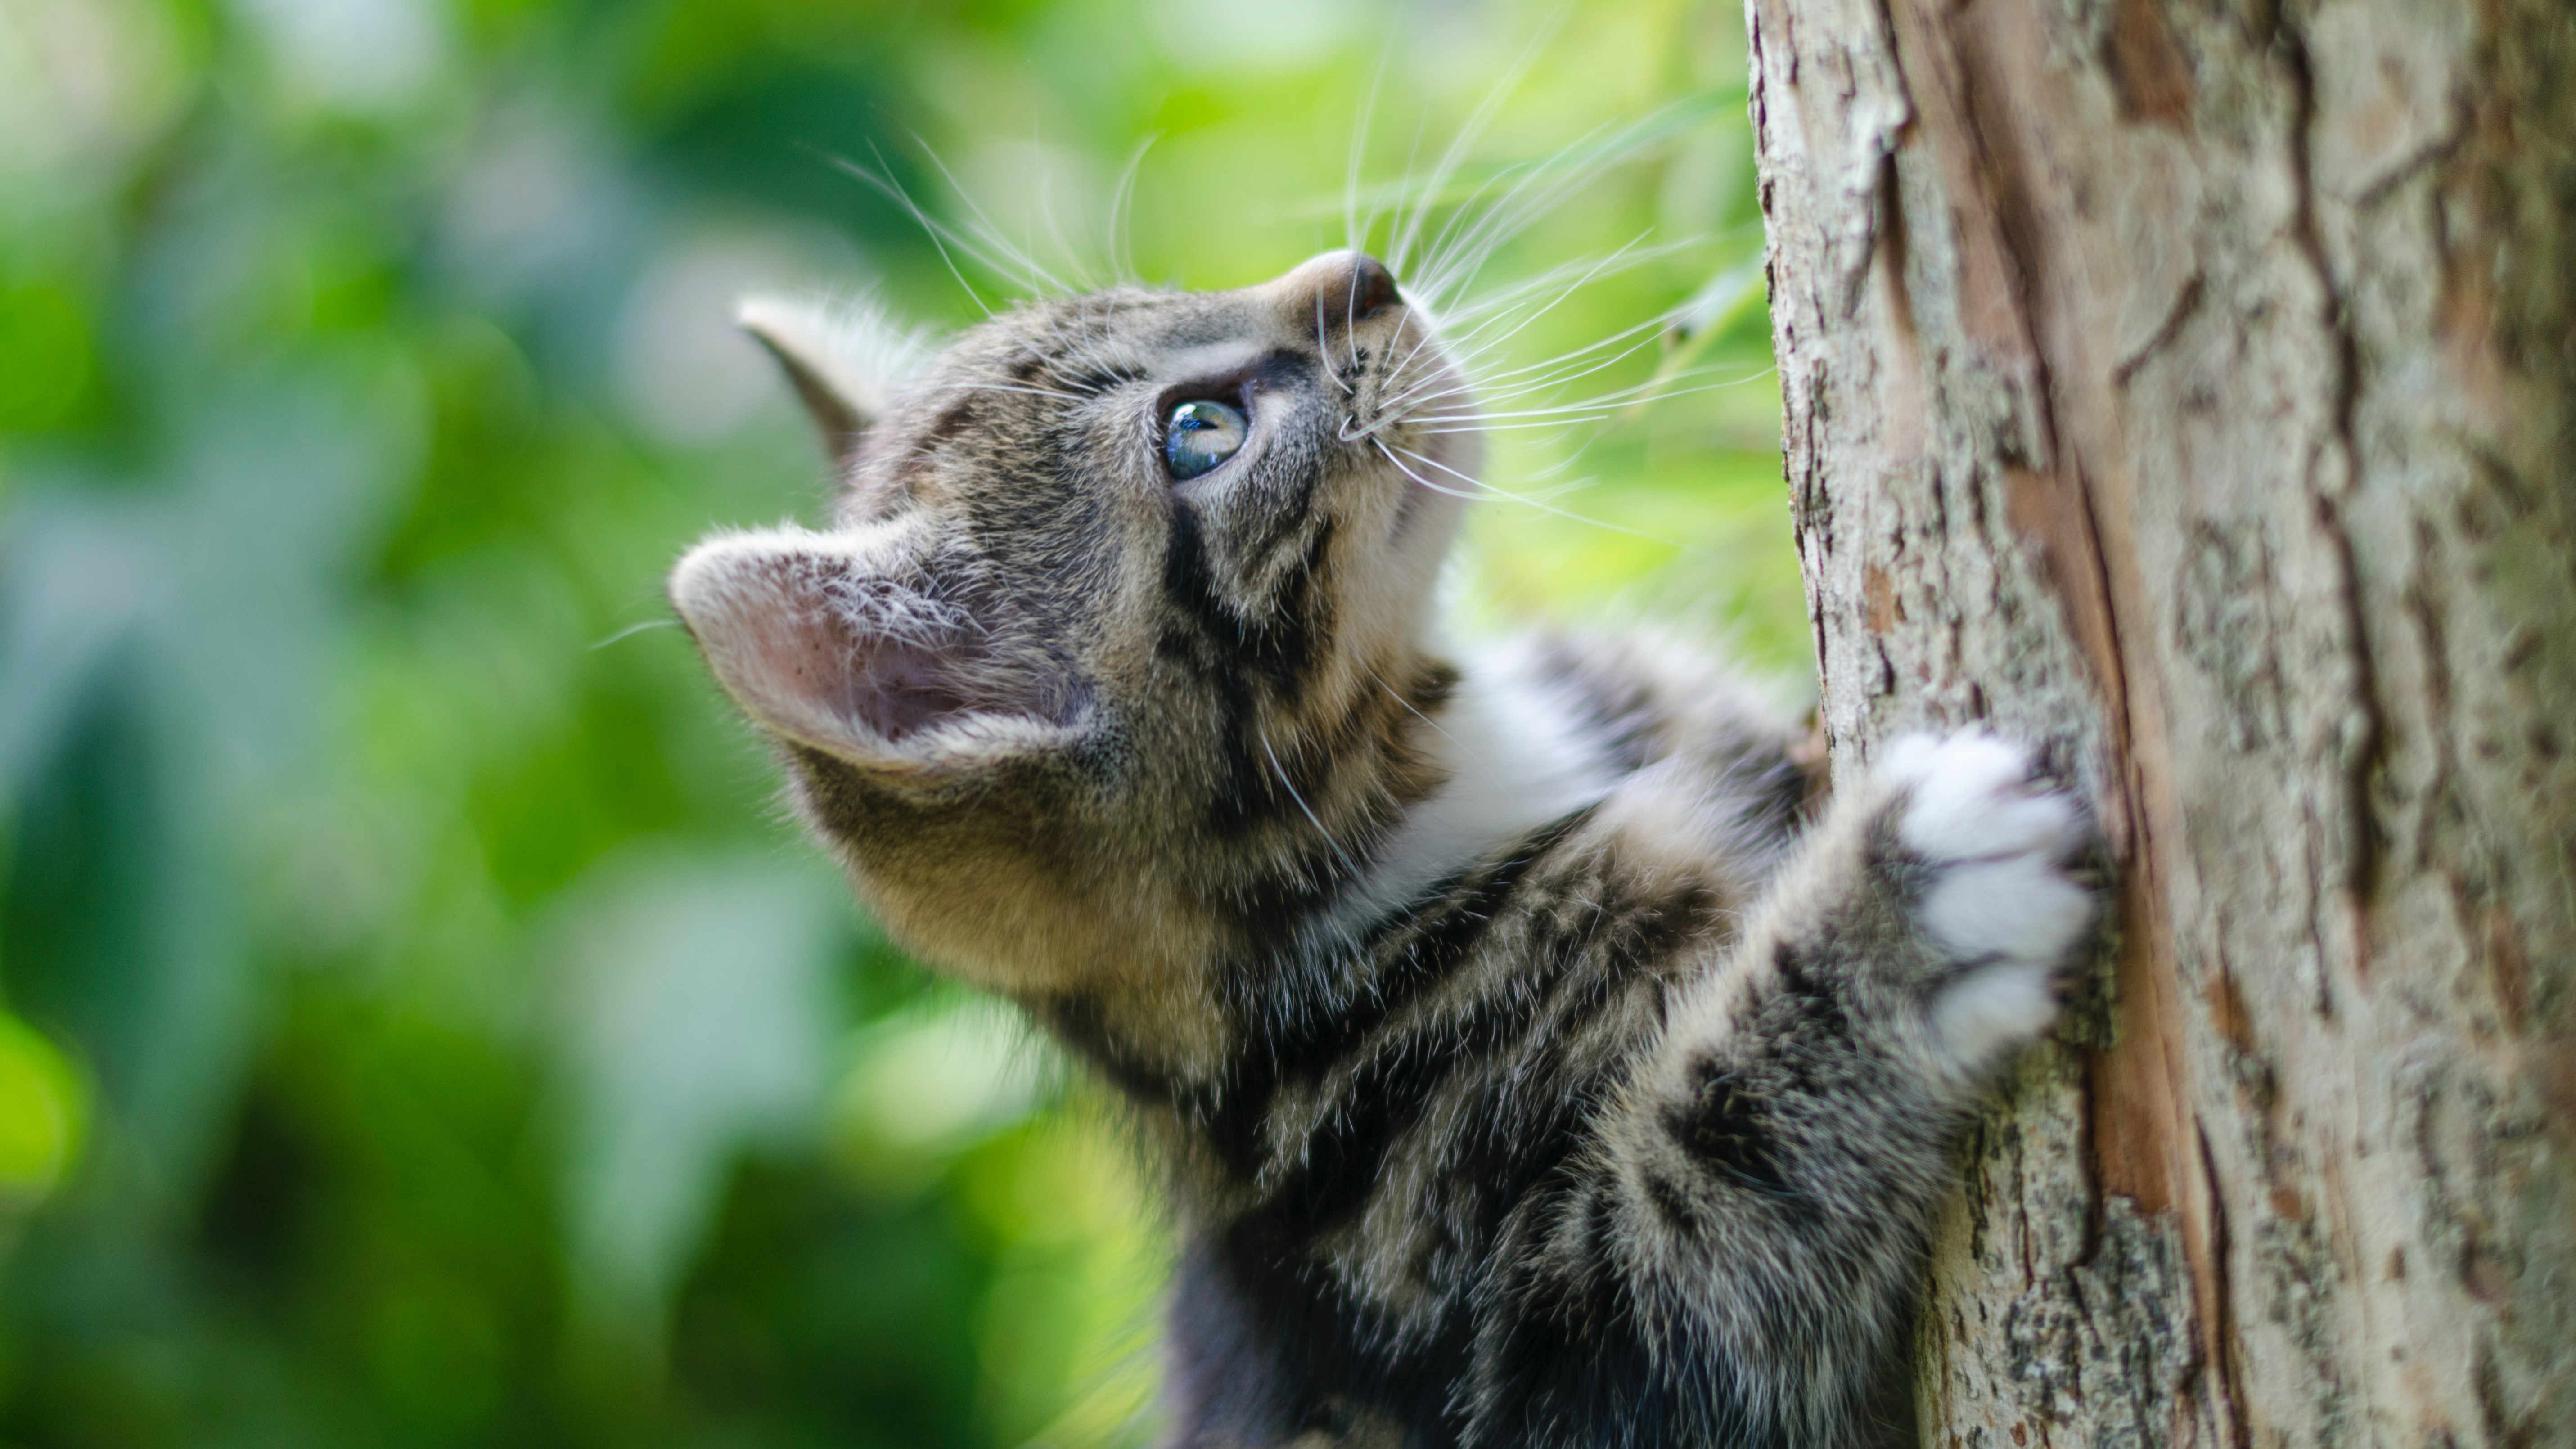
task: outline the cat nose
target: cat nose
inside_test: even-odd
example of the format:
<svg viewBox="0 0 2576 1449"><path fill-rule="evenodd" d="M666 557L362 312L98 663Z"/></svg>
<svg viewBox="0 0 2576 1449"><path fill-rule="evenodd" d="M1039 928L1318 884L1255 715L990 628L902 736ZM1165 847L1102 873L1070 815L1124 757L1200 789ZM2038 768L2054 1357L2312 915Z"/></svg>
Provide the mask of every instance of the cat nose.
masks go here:
<svg viewBox="0 0 2576 1449"><path fill-rule="evenodd" d="M1376 258L1358 250L1337 250L1311 258L1272 284L1301 316L1303 324L1335 330L1405 304L1390 270Z"/></svg>

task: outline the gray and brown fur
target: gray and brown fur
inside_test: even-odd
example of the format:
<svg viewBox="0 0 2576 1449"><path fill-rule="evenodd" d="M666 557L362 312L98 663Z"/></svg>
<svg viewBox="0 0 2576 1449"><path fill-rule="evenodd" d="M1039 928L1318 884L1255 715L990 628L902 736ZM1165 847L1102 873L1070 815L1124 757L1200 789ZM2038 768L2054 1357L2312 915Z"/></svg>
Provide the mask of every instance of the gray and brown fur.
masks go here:
<svg viewBox="0 0 2576 1449"><path fill-rule="evenodd" d="M817 413L846 470L834 528L718 536L681 562L671 593L722 683L783 746L799 806L886 924L928 963L1011 998L1125 1094L1161 1150L1185 1247L1174 1293L1169 1386L1176 1444L1236 1449L1282 1444L1831 1446L1870 1441L1955 1136L1993 1071L2047 1024L2057 973L2095 907L2065 866L2085 845L2081 811L2033 780L2022 753L1982 735L1918 741L1816 814L1790 726L1708 661L1652 640L1557 636L1470 657L1440 643L1432 587L1478 465L1472 435L1412 421L1461 385L1432 329L1373 260L1334 252L1261 287L1214 295L1126 290L1019 305L891 376L862 328L765 304L748 316ZM1205 476L1176 484L1163 465L1161 420L1189 398L1231 400L1253 419L1243 451Z"/></svg>

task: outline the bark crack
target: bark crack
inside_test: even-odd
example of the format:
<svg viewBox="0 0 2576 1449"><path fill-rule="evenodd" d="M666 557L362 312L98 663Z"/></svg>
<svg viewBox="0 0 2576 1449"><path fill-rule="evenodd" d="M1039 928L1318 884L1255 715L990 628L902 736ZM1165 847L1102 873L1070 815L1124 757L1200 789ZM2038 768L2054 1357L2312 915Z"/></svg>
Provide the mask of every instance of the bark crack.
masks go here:
<svg viewBox="0 0 2576 1449"><path fill-rule="evenodd" d="M2110 373L2115 386L2126 388L2130 380L2143 365L2172 344L2202 304L2205 287L2203 275L2196 269L2179 290L2173 304L2147 338L2115 363Z"/></svg>
<svg viewBox="0 0 2576 1449"><path fill-rule="evenodd" d="M2254 1443L2244 1394L2241 1332L2237 1322L2233 1280L2228 1268L2232 1226L2206 1129L2195 1121L2194 1129L2206 1193L2207 1249L2217 1266L2202 1346L2202 1363L2213 1369L2219 1385L2219 1407L2229 1443L2242 1449Z"/></svg>
<svg viewBox="0 0 2576 1449"><path fill-rule="evenodd" d="M2344 882L2358 904L2372 897L2378 874L2378 828L2370 806L2372 782L2382 765L2384 723L2351 544L2341 519L2339 501L2359 483L2361 451L2355 422L2362 376L2359 344L2344 289L2339 284L2319 223L2312 141L2319 114L2316 77L2306 37L2286 15L2276 12L2270 40L2291 85L2292 117L2287 136L2293 186L2292 236L2325 299L2318 320L2330 344L2331 368L2328 384L2332 446L2339 466L2336 476L2322 477L2313 454L2305 483L2317 502L2318 522L2335 556L2339 572L2337 595L2354 674L2351 698L2357 717L2347 723L2339 738Z"/></svg>

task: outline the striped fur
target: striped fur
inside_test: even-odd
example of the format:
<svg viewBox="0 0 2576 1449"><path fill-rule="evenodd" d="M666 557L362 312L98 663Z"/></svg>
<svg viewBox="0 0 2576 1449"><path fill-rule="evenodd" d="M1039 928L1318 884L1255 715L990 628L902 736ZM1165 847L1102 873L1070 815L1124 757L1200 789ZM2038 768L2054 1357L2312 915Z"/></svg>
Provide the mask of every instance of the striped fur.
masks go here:
<svg viewBox="0 0 2576 1449"><path fill-rule="evenodd" d="M843 381L868 348L810 320L763 328L849 465L835 528L718 536L682 560L671 592L720 681L782 745L800 806L885 923L930 963L1010 997L1125 1094L1162 1153L1186 1249L1175 1290L1169 1376L1179 1445L1847 1445L1888 1436L1889 1366L1954 1140L1984 1081L2054 1015L2058 974L2095 914L2083 814L2012 746L1978 735L1910 742L1819 813L1790 728L1704 659L1642 639L1543 637L1476 659L1440 647L1428 600L1460 501L1407 456L1473 476L1472 435L1409 426L1418 400L1456 384L1436 338L1369 260L1341 252L1237 294L1119 292L1024 305L965 334L916 376ZM1175 484L1161 467L1159 421L1179 399L1234 399L1253 419L1244 451L1203 478Z"/></svg>

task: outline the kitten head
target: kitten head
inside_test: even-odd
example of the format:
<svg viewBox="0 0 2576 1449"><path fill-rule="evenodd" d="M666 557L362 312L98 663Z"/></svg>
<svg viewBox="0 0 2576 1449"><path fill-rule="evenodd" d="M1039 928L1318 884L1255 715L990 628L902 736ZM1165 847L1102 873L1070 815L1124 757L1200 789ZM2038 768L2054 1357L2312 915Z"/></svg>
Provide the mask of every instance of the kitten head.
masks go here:
<svg viewBox="0 0 2576 1449"><path fill-rule="evenodd" d="M1431 787L1412 732L1439 704L1450 675L1420 647L1431 591L1476 466L1457 376L1429 326L1374 258L1336 251L1255 288L1203 295L1130 289L1022 304L965 332L939 353L869 341L882 330L762 303L744 321L780 360L835 450L846 478L833 529L720 534L689 552L671 577L670 596L725 689L787 751L799 803L892 930L928 960L983 984L1038 998L1165 979L1325 899L1405 804Z"/></svg>

